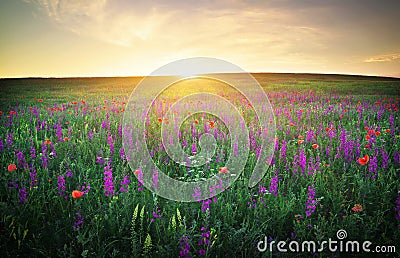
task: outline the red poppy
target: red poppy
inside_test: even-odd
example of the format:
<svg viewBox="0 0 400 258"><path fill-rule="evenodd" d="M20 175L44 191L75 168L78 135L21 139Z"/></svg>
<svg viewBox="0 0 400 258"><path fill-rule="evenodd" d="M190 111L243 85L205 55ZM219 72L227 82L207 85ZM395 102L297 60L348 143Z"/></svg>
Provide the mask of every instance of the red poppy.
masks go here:
<svg viewBox="0 0 400 258"><path fill-rule="evenodd" d="M71 102L71 104L76 105L77 103L78 102L75 101Z"/></svg>
<svg viewBox="0 0 400 258"><path fill-rule="evenodd" d="M72 197L75 199L81 198L83 194L83 192L77 190L73 190L75 191L72 191Z"/></svg>
<svg viewBox="0 0 400 258"><path fill-rule="evenodd" d="M298 139L304 139L304 137L300 135L299 134Z"/></svg>
<svg viewBox="0 0 400 258"><path fill-rule="evenodd" d="M368 133L370 135L372 135L376 133L375 130L369 130Z"/></svg>
<svg viewBox="0 0 400 258"><path fill-rule="evenodd" d="M64 141L69 141L70 140L69 137L64 137Z"/></svg>
<svg viewBox="0 0 400 258"><path fill-rule="evenodd" d="M220 174L228 174L231 172L226 168L228 167L221 167L219 171Z"/></svg>
<svg viewBox="0 0 400 258"><path fill-rule="evenodd" d="M370 140L371 136L370 138L370 135L366 135L365 138L366 140Z"/></svg>
<svg viewBox="0 0 400 258"><path fill-rule="evenodd" d="M209 126L212 128L216 127L215 126L215 122L211 121L209 121Z"/></svg>
<svg viewBox="0 0 400 258"><path fill-rule="evenodd" d="M351 210L355 212L359 212L363 211L363 209L361 205L359 204L355 204L355 206L350 209L353 209Z"/></svg>
<svg viewBox="0 0 400 258"><path fill-rule="evenodd" d="M378 131L376 131L375 134L376 136L380 136L382 134Z"/></svg>
<svg viewBox="0 0 400 258"><path fill-rule="evenodd" d="M16 115L18 113L16 111L12 110L8 113L11 115Z"/></svg>
<svg viewBox="0 0 400 258"><path fill-rule="evenodd" d="M44 142L44 144L48 145L52 143L51 142L49 139L46 139Z"/></svg>
<svg viewBox="0 0 400 258"><path fill-rule="evenodd" d="M302 144L304 141L305 140L298 140L298 144Z"/></svg>
<svg viewBox="0 0 400 258"><path fill-rule="evenodd" d="M199 123L197 119L195 121L194 119L194 124L198 124Z"/></svg>
<svg viewBox="0 0 400 258"><path fill-rule="evenodd" d="M369 149L370 148L370 144L366 144L364 148Z"/></svg>
<svg viewBox="0 0 400 258"><path fill-rule="evenodd" d="M327 132L331 130L331 128L327 127L326 130Z"/></svg>
<svg viewBox="0 0 400 258"><path fill-rule="evenodd" d="M39 103L43 102L43 99L38 99L38 102L41 102Z"/></svg>
<svg viewBox="0 0 400 258"><path fill-rule="evenodd" d="M386 129L385 131L386 133L390 133L391 132L390 129Z"/></svg>
<svg viewBox="0 0 400 258"><path fill-rule="evenodd" d="M368 131L370 129L367 127L363 128Z"/></svg>
<svg viewBox="0 0 400 258"><path fill-rule="evenodd" d="M15 164L9 164L8 167L8 171L11 172L17 170L17 168Z"/></svg>
<svg viewBox="0 0 400 258"><path fill-rule="evenodd" d="M369 156L366 154L365 156L358 159L358 163L361 165L366 165L369 161Z"/></svg>
<svg viewBox="0 0 400 258"><path fill-rule="evenodd" d="M162 123L160 122L162 122L162 118L159 117L158 120L158 122Z"/></svg>
<svg viewBox="0 0 400 258"><path fill-rule="evenodd" d="M135 175L139 175L139 170L135 170L134 173Z"/></svg>
<svg viewBox="0 0 400 258"><path fill-rule="evenodd" d="M314 144L311 146L315 149L319 148L319 145L318 144Z"/></svg>

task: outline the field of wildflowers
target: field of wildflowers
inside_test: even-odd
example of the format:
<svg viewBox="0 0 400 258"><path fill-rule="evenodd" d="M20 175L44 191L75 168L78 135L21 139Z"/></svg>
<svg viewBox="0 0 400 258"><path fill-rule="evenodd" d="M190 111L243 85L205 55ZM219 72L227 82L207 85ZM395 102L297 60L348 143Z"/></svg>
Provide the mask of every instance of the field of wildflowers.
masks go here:
<svg viewBox="0 0 400 258"><path fill-rule="evenodd" d="M274 147L274 156L265 177L255 188L248 188L248 181L258 155L261 133L251 106L238 92L212 87L208 90L227 98L241 111L249 131L250 151L245 170L232 186L213 198L191 203L177 202L158 197L142 185L140 168L130 168L122 142L124 130L122 120L130 93L141 78L45 79L0 79L1 96L0 117L0 155L1 159L0 188L0 257L28 256L139 257L243 257L274 256L274 253L260 253L256 244L266 236L269 241L311 240L320 241L335 237L339 228L347 231L347 238L360 241L369 240L375 245L397 246L397 256L400 251L400 81L365 77L290 75L285 76L256 74L274 109L277 132ZM194 113L179 129L180 142L187 153L197 153L201 147L196 143L203 132L211 132L218 143L213 159L205 165L194 169L181 166L172 160L163 149L159 130L162 123L174 123L163 116L172 104L188 92L180 88L166 93L155 105L150 115L145 138L152 158L160 169L171 177L184 181L201 181L215 174L230 174L229 168L224 165L231 151L228 127L215 116ZM347 254L326 251L303 254L327 257L339 257Z"/></svg>

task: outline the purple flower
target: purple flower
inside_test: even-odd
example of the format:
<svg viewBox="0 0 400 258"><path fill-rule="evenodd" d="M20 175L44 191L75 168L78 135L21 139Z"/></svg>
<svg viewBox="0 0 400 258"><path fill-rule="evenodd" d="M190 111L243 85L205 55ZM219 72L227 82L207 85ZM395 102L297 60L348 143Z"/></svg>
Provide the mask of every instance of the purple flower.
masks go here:
<svg viewBox="0 0 400 258"><path fill-rule="evenodd" d="M31 145L30 151L31 157L34 159L36 156L36 151L34 147L32 146Z"/></svg>
<svg viewBox="0 0 400 258"><path fill-rule="evenodd" d="M286 145L286 141L284 140L282 140L281 152L280 155L283 162L286 162L286 149L287 151Z"/></svg>
<svg viewBox="0 0 400 258"><path fill-rule="evenodd" d="M93 131L88 131L88 136L89 140L92 140L93 138Z"/></svg>
<svg viewBox="0 0 400 258"><path fill-rule="evenodd" d="M27 168L28 166L28 165L25 161L24 154L22 152L18 151L16 157L17 155L17 160L19 168Z"/></svg>
<svg viewBox="0 0 400 258"><path fill-rule="evenodd" d="M189 241L190 236L185 236L187 237L183 237L180 241L180 245L181 249L180 253L180 257L190 258L191 256L189 255L190 251L190 244L188 243Z"/></svg>
<svg viewBox="0 0 400 258"><path fill-rule="evenodd" d="M192 146L192 152L193 154L197 153L197 147L196 143L193 143Z"/></svg>
<svg viewBox="0 0 400 258"><path fill-rule="evenodd" d="M24 186L20 188L19 189L18 193L19 199L18 205L25 204L27 200L27 191L25 186Z"/></svg>
<svg viewBox="0 0 400 258"><path fill-rule="evenodd" d="M394 163L397 163L397 165L400 165L400 153L396 151L395 150L393 157Z"/></svg>
<svg viewBox="0 0 400 258"><path fill-rule="evenodd" d="M72 171L71 169L70 169L66 171L66 177L72 177L73 176Z"/></svg>
<svg viewBox="0 0 400 258"><path fill-rule="evenodd" d="M248 201L247 205L248 203L249 206L247 207L253 210L255 209L257 204L257 200L256 199L252 199L252 201Z"/></svg>
<svg viewBox="0 0 400 258"><path fill-rule="evenodd" d="M206 199L208 200L204 200L203 199L202 204L201 210L204 212L208 211L209 213L209 208L211 201L210 199Z"/></svg>
<svg viewBox="0 0 400 258"><path fill-rule="evenodd" d="M387 152L383 149L381 150L382 160L382 165L381 163L382 168L388 168L389 161L389 157Z"/></svg>
<svg viewBox="0 0 400 258"><path fill-rule="evenodd" d="M107 119L103 121L101 125L102 129L107 129L108 131L110 126L109 119L109 115L107 112L106 118Z"/></svg>
<svg viewBox="0 0 400 258"><path fill-rule="evenodd" d="M114 194L114 186L113 181L112 168L110 164L108 162L107 166L104 167L104 180L105 196L111 196L111 198Z"/></svg>
<svg viewBox="0 0 400 258"><path fill-rule="evenodd" d="M121 147L119 152L120 154L120 158L123 160L127 159L126 158L124 148Z"/></svg>
<svg viewBox="0 0 400 258"><path fill-rule="evenodd" d="M96 156L96 158L95 162L99 164L104 164L104 160L103 157L99 156Z"/></svg>
<svg viewBox="0 0 400 258"><path fill-rule="evenodd" d="M59 142L60 141L62 142L63 141L62 128L59 124L57 124L55 125L56 131L55 137L56 136Z"/></svg>
<svg viewBox="0 0 400 258"><path fill-rule="evenodd" d="M236 141L235 141L233 149L235 150L233 150L234 152L234 157L237 157L238 155L238 141L236 138Z"/></svg>
<svg viewBox="0 0 400 258"><path fill-rule="evenodd" d="M153 218L151 219L151 223L155 222L156 219L160 219L161 217L161 210L157 210L152 212Z"/></svg>
<svg viewBox="0 0 400 258"><path fill-rule="evenodd" d="M80 231L83 227L84 219L80 212L77 212L75 218L74 216L74 221L73 226L76 231Z"/></svg>
<svg viewBox="0 0 400 258"><path fill-rule="evenodd" d="M198 242L198 245L202 247L199 251L199 253L202 257L203 256L206 254L206 249L207 251L210 241L210 231L208 230L203 226L201 229L202 232L200 238Z"/></svg>
<svg viewBox="0 0 400 258"><path fill-rule="evenodd" d="M42 146L42 158L41 156L42 164L42 168L47 168L48 166L47 146L43 141Z"/></svg>
<svg viewBox="0 0 400 258"><path fill-rule="evenodd" d="M50 145L51 152L50 153L51 157L56 158L57 156L57 155L54 144L52 141Z"/></svg>
<svg viewBox="0 0 400 258"><path fill-rule="evenodd" d="M58 186L58 192L59 190L58 195L61 196L62 196L65 191L65 179L63 175L58 175L58 180L57 178Z"/></svg>
<svg viewBox="0 0 400 258"><path fill-rule="evenodd" d="M306 166L306 157L304 151L305 150L301 150L299 156L299 164L303 175L304 175Z"/></svg>
<svg viewBox="0 0 400 258"><path fill-rule="evenodd" d="M192 190L194 191L193 197L197 199L198 203L200 201L201 195L201 190L200 186L198 186Z"/></svg>
<svg viewBox="0 0 400 258"><path fill-rule="evenodd" d="M316 133L312 130L311 130L307 132L306 137L306 142L312 142L315 134Z"/></svg>
<svg viewBox="0 0 400 258"><path fill-rule="evenodd" d="M277 191L278 193L278 181L279 179L277 174L276 176L271 179L271 181L269 191L271 193L276 197L278 196Z"/></svg>
<svg viewBox="0 0 400 258"><path fill-rule="evenodd" d="M30 185L32 186L36 185L36 169L34 169L33 166L30 170L30 181L31 179Z"/></svg>
<svg viewBox="0 0 400 258"><path fill-rule="evenodd" d="M308 186L308 200L306 202L306 216L311 216L314 212L315 211L317 202L316 203L315 196L315 190L313 186Z"/></svg>
<svg viewBox="0 0 400 258"><path fill-rule="evenodd" d="M17 184L18 180L18 177L17 179L16 177L15 182L14 181L10 181L9 184L9 189L11 190L13 188L18 189L19 187L18 182Z"/></svg>
<svg viewBox="0 0 400 258"><path fill-rule="evenodd" d="M152 179L152 186L157 189L159 187L158 182L158 172L157 170L153 172Z"/></svg>
<svg viewBox="0 0 400 258"><path fill-rule="evenodd" d="M124 177L120 184L121 185L120 190L120 192L128 192L128 186L130 182L130 177L131 176L128 175L124 176Z"/></svg>
<svg viewBox="0 0 400 258"><path fill-rule="evenodd" d="M81 186L81 189L79 190L81 190L83 194L87 194L89 192L90 188L90 184L85 185Z"/></svg>
<svg viewBox="0 0 400 258"><path fill-rule="evenodd" d="M370 176L374 179L376 179L378 172L377 168L378 168L377 162L377 158L375 155L374 157L370 157L370 161L368 167L368 172L371 174L368 174L368 178Z"/></svg>
<svg viewBox="0 0 400 258"><path fill-rule="evenodd" d="M8 148L11 148L13 143L13 138L12 133L8 133L6 137L6 143Z"/></svg>
<svg viewBox="0 0 400 258"><path fill-rule="evenodd" d="M112 136L109 134L108 137L108 143L110 151L110 156L111 158L114 154L114 145Z"/></svg>
<svg viewBox="0 0 400 258"><path fill-rule="evenodd" d="M258 193L262 194L266 194L267 192L267 191L266 187L264 187L260 184Z"/></svg>
<svg viewBox="0 0 400 258"><path fill-rule="evenodd" d="M122 137L122 125L119 125L118 128L118 135L121 139Z"/></svg>
<svg viewBox="0 0 400 258"><path fill-rule="evenodd" d="M40 110L37 109L37 107L34 107L32 111L33 115L34 113L35 118L38 118L39 116Z"/></svg>
<svg viewBox="0 0 400 258"><path fill-rule="evenodd" d="M135 170L135 175L137 175L138 181L138 189L136 190L140 191L144 190L143 185L144 185L143 182L143 174L140 168L139 170L138 168L137 173Z"/></svg>

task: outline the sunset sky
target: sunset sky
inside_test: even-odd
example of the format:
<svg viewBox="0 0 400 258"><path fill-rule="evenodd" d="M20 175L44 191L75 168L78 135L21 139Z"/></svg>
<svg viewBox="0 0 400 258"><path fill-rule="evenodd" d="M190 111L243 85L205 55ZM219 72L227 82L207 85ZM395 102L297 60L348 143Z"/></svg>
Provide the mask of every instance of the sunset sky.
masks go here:
<svg viewBox="0 0 400 258"><path fill-rule="evenodd" d="M233 63L250 72L298 72L378 75L400 77L400 1L354 0L270 0L187 0L183 1L173 0L166 1L156 0L98 0L94 1L58 0L0 0L0 77L50 77L147 75L160 66L178 59L199 56L220 58Z"/></svg>

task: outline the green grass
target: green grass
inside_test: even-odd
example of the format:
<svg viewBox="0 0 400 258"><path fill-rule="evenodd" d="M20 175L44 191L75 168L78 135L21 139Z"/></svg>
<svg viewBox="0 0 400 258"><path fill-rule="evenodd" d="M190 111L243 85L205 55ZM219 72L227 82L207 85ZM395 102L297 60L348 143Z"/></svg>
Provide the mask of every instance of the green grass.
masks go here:
<svg viewBox="0 0 400 258"><path fill-rule="evenodd" d="M118 155L123 142L118 132L124 113L119 111L124 108L132 91L141 78L39 79L0 80L1 96L0 132L4 147L0 154L1 162L0 185L0 256L5 257L28 256L55 257L79 256L90 257L177 257L184 248L180 243L183 237L189 237L190 256L197 257L200 250L206 250L206 257L270 257L283 255L277 251L260 253L256 244L266 236L277 241L322 241L328 238L336 239L336 232L340 229L347 230L348 240L371 241L375 245L397 246L397 253L389 253L388 257L399 256L400 229L395 210L400 188L400 166L395 159L395 153L400 151L399 136L399 80L383 78L312 75L294 75L254 74L268 95L276 114L278 146L275 155L275 163L271 165L262 181L253 189L248 189L248 178L256 161L255 150L251 151L244 173L233 185L210 202L208 211L204 211L206 203L181 203L158 197L146 189L138 192L138 182L127 162ZM172 176L179 176L191 181L197 175L188 176L185 168L172 162L165 164L166 153L159 151L154 158L159 167ZM105 196L104 181L104 164L96 163L96 156L111 161L115 196ZM57 157L49 157L48 167L42 166L43 141L50 139L54 144ZM306 217L306 203L309 197L308 187L315 189L315 212ZM19 167L13 172L6 171L9 164L19 165L16 150L23 153L28 168ZM259 192L260 186L270 189L271 179L278 175L277 195ZM157 121L159 114L154 111L148 131L156 136L160 126ZM381 133L368 149L366 126ZM71 192L89 184L90 191L79 199L71 199ZM259 128L250 125L254 118L254 112L241 105L250 129L256 132ZM377 158L376 179L366 177L373 157ZM126 175L130 175L129 192L119 192L120 183ZM351 254L325 251L316 255L322 257L346 257ZM55 124L61 127L63 137L70 137L68 141L57 141ZM297 163L303 152L307 162L304 175ZM65 177L65 191L58 195L58 176ZM370 163L363 166L356 161L367 153L371 157ZM79 230L74 226L78 211L85 220ZM18 205L23 185L27 192L26 202ZM345 148L341 136L344 129L346 133L346 143L351 142L355 145ZM220 148L229 153L228 141L219 140ZM223 163L211 162L209 167L217 172ZM12 117L12 125L8 126L9 120L7 116L12 109L19 114ZM108 136L112 136L115 154L111 156ZM203 227L209 232L209 244L204 244ZM181 127L183 135L192 143L190 136L185 133L190 124ZM291 253L287 256L305 257L311 253ZM11 132L13 144L7 148L6 139ZM351 210L357 203L363 207L361 213ZM330 138L326 127L335 129L336 135ZM160 141L155 137L149 147L156 148ZM310 162L321 167L315 170L307 170ZM35 169L37 182L32 183L30 174ZM385 167L382 151L388 154L388 163ZM43 130L37 130L38 121L45 122ZM315 138L306 139L312 129L316 133ZM37 118L29 107L40 109ZM298 144L298 135L305 137L304 143ZM63 107L63 111L52 111L48 108ZM45 155L51 152L51 146L45 146ZM164 98L171 99L177 93L172 92ZM11 181L18 183L18 189L9 185ZM35 148L36 156L31 158L31 148ZM198 173L197 177L206 178L208 174ZM283 144L286 148L285 160L282 153ZM72 170L72 177L65 176L68 170ZM196 127L200 132L204 126L200 124ZM313 149L312 143L317 143L319 148ZM93 138L89 140L88 133L93 133ZM153 217L159 211L160 218Z"/></svg>

